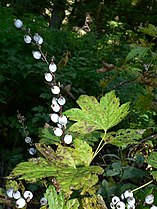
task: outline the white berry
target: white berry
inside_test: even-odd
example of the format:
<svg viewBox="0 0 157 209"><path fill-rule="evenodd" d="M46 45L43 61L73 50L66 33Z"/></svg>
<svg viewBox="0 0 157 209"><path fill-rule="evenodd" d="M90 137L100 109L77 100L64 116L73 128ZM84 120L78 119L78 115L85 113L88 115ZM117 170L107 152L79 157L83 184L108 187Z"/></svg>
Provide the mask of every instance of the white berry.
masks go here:
<svg viewBox="0 0 157 209"><path fill-rule="evenodd" d="M67 117L63 115L59 117L59 121L58 122L62 125L66 125L68 120L67 121Z"/></svg>
<svg viewBox="0 0 157 209"><path fill-rule="evenodd" d="M72 135L68 134L67 133L64 137L64 140L65 144L71 144L72 142Z"/></svg>
<svg viewBox="0 0 157 209"><path fill-rule="evenodd" d="M55 113L54 113L50 115L51 120L55 123L57 123L59 119L59 115Z"/></svg>
<svg viewBox="0 0 157 209"><path fill-rule="evenodd" d="M38 44L41 45L43 42L43 38L39 35L37 34L39 33L35 33L35 35L33 37L34 41Z"/></svg>
<svg viewBox="0 0 157 209"><path fill-rule="evenodd" d="M120 198L116 196L115 195L112 199L113 206L114 205L118 204L116 203L120 201Z"/></svg>
<svg viewBox="0 0 157 209"><path fill-rule="evenodd" d="M42 206L47 205L48 202L46 198L44 197L43 196L40 200L41 207Z"/></svg>
<svg viewBox="0 0 157 209"><path fill-rule="evenodd" d="M25 35L24 38L24 42L29 44L30 42L31 44L31 40L32 40L30 36L29 35Z"/></svg>
<svg viewBox="0 0 157 209"><path fill-rule="evenodd" d="M18 19L16 19L15 21L14 19L14 24L16 28L21 28L23 25L22 21Z"/></svg>
<svg viewBox="0 0 157 209"><path fill-rule="evenodd" d="M113 209L115 209L115 207L113 203L111 201L110 206L110 208Z"/></svg>
<svg viewBox="0 0 157 209"><path fill-rule="evenodd" d="M62 127L64 126L59 123L57 123L57 127L61 129L64 128Z"/></svg>
<svg viewBox="0 0 157 209"><path fill-rule="evenodd" d="M57 101L58 101L59 104L63 106L66 102L65 98L62 96L60 96Z"/></svg>
<svg viewBox="0 0 157 209"><path fill-rule="evenodd" d="M24 198L21 198L17 200L16 203L16 207L19 208L23 208L26 204L26 202Z"/></svg>
<svg viewBox="0 0 157 209"><path fill-rule="evenodd" d="M45 73L45 80L49 82L51 82L53 79L53 77L51 73Z"/></svg>
<svg viewBox="0 0 157 209"><path fill-rule="evenodd" d="M27 143L31 143L32 140L30 136L29 138L28 135L25 139L26 144Z"/></svg>
<svg viewBox="0 0 157 209"><path fill-rule="evenodd" d="M34 148L30 148L28 149L29 153L29 154L34 155L36 154L36 149Z"/></svg>
<svg viewBox="0 0 157 209"><path fill-rule="evenodd" d="M7 189L6 193L8 197L12 198L13 196L14 189L10 188L8 189Z"/></svg>
<svg viewBox="0 0 157 209"><path fill-rule="evenodd" d="M52 62L49 66L49 68L50 72L54 73L57 69L57 66L53 63Z"/></svg>
<svg viewBox="0 0 157 209"><path fill-rule="evenodd" d="M28 203L33 197L33 193L30 191L25 191L23 195L24 197L27 201Z"/></svg>
<svg viewBox="0 0 157 209"><path fill-rule="evenodd" d="M53 86L51 89L52 93L55 94L59 94L60 92L60 88L57 86Z"/></svg>
<svg viewBox="0 0 157 209"><path fill-rule="evenodd" d="M60 107L57 103L56 105L52 104L51 107L54 112L59 112L60 111Z"/></svg>
<svg viewBox="0 0 157 209"><path fill-rule="evenodd" d="M53 97L52 100L52 105L58 105L57 100L57 98Z"/></svg>
<svg viewBox="0 0 157 209"><path fill-rule="evenodd" d="M21 193L18 191L14 191L13 194L13 198L15 199L19 199L21 197Z"/></svg>
<svg viewBox="0 0 157 209"><path fill-rule="evenodd" d="M36 34L35 32L35 35L33 37L34 41L37 42L39 41L40 37L37 32Z"/></svg>
<svg viewBox="0 0 157 209"><path fill-rule="evenodd" d="M125 209L125 203L121 201L120 201L116 204L116 208L119 209Z"/></svg>
<svg viewBox="0 0 157 209"><path fill-rule="evenodd" d="M130 190L126 190L124 193L124 197L126 198L131 197L133 197L133 192Z"/></svg>
<svg viewBox="0 0 157 209"><path fill-rule="evenodd" d="M157 206L153 205L152 205L150 209L157 209Z"/></svg>
<svg viewBox="0 0 157 209"><path fill-rule="evenodd" d="M61 129L57 127L55 129L54 127L54 132L55 136L59 136L60 137L63 133L62 129Z"/></svg>
<svg viewBox="0 0 157 209"><path fill-rule="evenodd" d="M128 197L127 200L128 204L133 206L134 204L135 206L135 198L133 197Z"/></svg>
<svg viewBox="0 0 157 209"><path fill-rule="evenodd" d="M41 53L38 51L33 51L33 57L36 59L40 59L41 57Z"/></svg>
<svg viewBox="0 0 157 209"><path fill-rule="evenodd" d="M154 201L154 196L155 195L151 194L147 196L146 195L145 202L147 204L152 204Z"/></svg>
<svg viewBox="0 0 157 209"><path fill-rule="evenodd" d="M43 39L40 35L38 42L39 46L40 45L43 43Z"/></svg>

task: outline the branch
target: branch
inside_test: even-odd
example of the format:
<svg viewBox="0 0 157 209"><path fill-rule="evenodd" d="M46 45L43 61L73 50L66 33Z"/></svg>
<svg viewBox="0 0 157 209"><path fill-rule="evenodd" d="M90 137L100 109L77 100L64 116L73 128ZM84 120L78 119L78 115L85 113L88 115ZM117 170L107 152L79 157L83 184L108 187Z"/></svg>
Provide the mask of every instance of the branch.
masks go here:
<svg viewBox="0 0 157 209"><path fill-rule="evenodd" d="M122 82L120 82L120 83L116 85L111 89L109 90L111 91L123 85L131 82L136 81L137 78L136 78Z"/></svg>
<svg viewBox="0 0 157 209"><path fill-rule="evenodd" d="M132 151L137 147L140 146L138 145L144 143L144 142L149 140L153 138L157 138L157 134L154 134L150 136L146 138L145 138L142 140L137 144L132 147L132 150L131 148L128 154L128 158L130 156Z"/></svg>

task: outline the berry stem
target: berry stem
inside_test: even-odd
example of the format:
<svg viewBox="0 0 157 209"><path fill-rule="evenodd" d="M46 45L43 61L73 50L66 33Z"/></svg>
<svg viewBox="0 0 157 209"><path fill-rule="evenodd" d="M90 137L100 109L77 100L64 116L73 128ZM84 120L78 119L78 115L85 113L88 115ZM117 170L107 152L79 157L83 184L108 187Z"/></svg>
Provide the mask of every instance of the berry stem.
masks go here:
<svg viewBox="0 0 157 209"><path fill-rule="evenodd" d="M134 192L150 184L155 180L152 180L150 181L145 184L141 186L136 188L137 189L132 190L132 192Z"/></svg>
<svg viewBox="0 0 157 209"><path fill-rule="evenodd" d="M49 65L49 62L48 62L46 57L43 52L42 53L41 46L40 45L36 44L41 54L44 61Z"/></svg>

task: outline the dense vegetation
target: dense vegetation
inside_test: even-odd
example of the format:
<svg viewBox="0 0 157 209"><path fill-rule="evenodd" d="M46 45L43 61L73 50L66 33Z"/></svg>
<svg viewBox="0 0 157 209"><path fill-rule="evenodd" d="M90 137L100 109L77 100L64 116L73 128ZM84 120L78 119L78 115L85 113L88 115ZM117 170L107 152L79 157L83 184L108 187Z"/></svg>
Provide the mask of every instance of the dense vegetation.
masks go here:
<svg viewBox="0 0 157 209"><path fill-rule="evenodd" d="M156 49L157 27L157 5L155 0L130 0L104 1L100 0L50 1L38 1L29 0L25 1L0 1L0 45L1 51L0 64L0 106L0 135L1 139L0 154L0 208L14 207L14 201L6 196L6 189L11 188L23 191L27 188L33 192L35 197L28 204L28 208L40 208L39 199L44 195L49 200L49 209L56 208L105 208L104 203L99 203L105 201L108 209L113 195L119 196L128 189L135 191L134 196L137 200L137 208L151 208L144 202L146 196L152 194L156 197L154 204L157 204L156 182L157 176L156 146L157 130L157 57ZM42 51L46 54L47 60L53 59L58 68L55 74L55 83L60 82L62 95L67 99L63 112L70 120L65 131L73 135L74 140L72 145L66 145L52 133L53 124L50 118L52 98L52 93L43 76L47 71L47 63L42 60L33 59L32 53L38 46L34 44L26 44L23 40L24 35L29 32L33 34L37 33L43 37ZM32 161L26 162L31 157L28 151L30 147L25 141L25 136L31 136L38 152ZM19 30L13 25L16 18L20 18L29 31ZM40 174L38 168L42 170L43 165L48 171ZM57 178L57 184L50 185L53 178ZM150 182L150 184L138 190L137 188ZM31 172L25 175L27 169ZM80 182L85 182L81 188ZM58 165L62 164L62 170ZM61 201L63 206L58 205ZM67 172L69 176L65 179ZM34 167L33 175L31 171ZM75 179L71 183L70 179ZM73 183L73 188L69 185Z"/></svg>

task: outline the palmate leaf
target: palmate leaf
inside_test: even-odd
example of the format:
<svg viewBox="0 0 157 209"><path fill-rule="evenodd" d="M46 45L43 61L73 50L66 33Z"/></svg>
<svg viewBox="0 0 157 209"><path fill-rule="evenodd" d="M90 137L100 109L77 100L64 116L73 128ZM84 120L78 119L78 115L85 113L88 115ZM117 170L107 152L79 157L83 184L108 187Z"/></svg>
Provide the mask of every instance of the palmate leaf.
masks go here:
<svg viewBox="0 0 157 209"><path fill-rule="evenodd" d="M70 147L62 146L60 143L58 146L56 152L49 146L47 146L40 144L36 144L36 147L41 154L52 164L58 165L62 165L71 166L75 168L78 166L88 165L90 164L93 157L93 153L92 148L87 142L77 138L73 140L74 147Z"/></svg>
<svg viewBox="0 0 157 209"><path fill-rule="evenodd" d="M74 132L78 132L87 134L95 130L104 130L105 132L109 129L118 124L128 113L129 107L129 103L126 103L120 106L119 98L116 98L115 91L108 92L105 96L100 99L100 103L97 101L95 97L91 96L84 95L80 96L77 102L81 109L77 108L73 108L69 110L65 111L65 115L66 115L72 120L77 121L70 127L70 131Z"/></svg>
<svg viewBox="0 0 157 209"><path fill-rule="evenodd" d="M97 180L97 176L94 174L101 174L103 173L103 169L101 167L97 166L86 166L74 168L75 167L68 166L61 164L60 166L58 165L54 165L49 163L43 158L34 158L29 162L23 162L17 165L12 171L9 178L13 178L18 177L19 181L23 179L29 182L35 182L40 179L48 177L55 177L61 188L64 192L70 194L71 190L76 189L76 190L85 188L88 182L89 186L91 182L95 181L96 184Z"/></svg>
<svg viewBox="0 0 157 209"><path fill-rule="evenodd" d="M138 139L142 139L142 134L143 134L145 130L143 129L121 129L116 132L111 132L107 133L107 141L110 143L119 147L126 148L129 144L133 144L134 142L134 144L139 143Z"/></svg>

